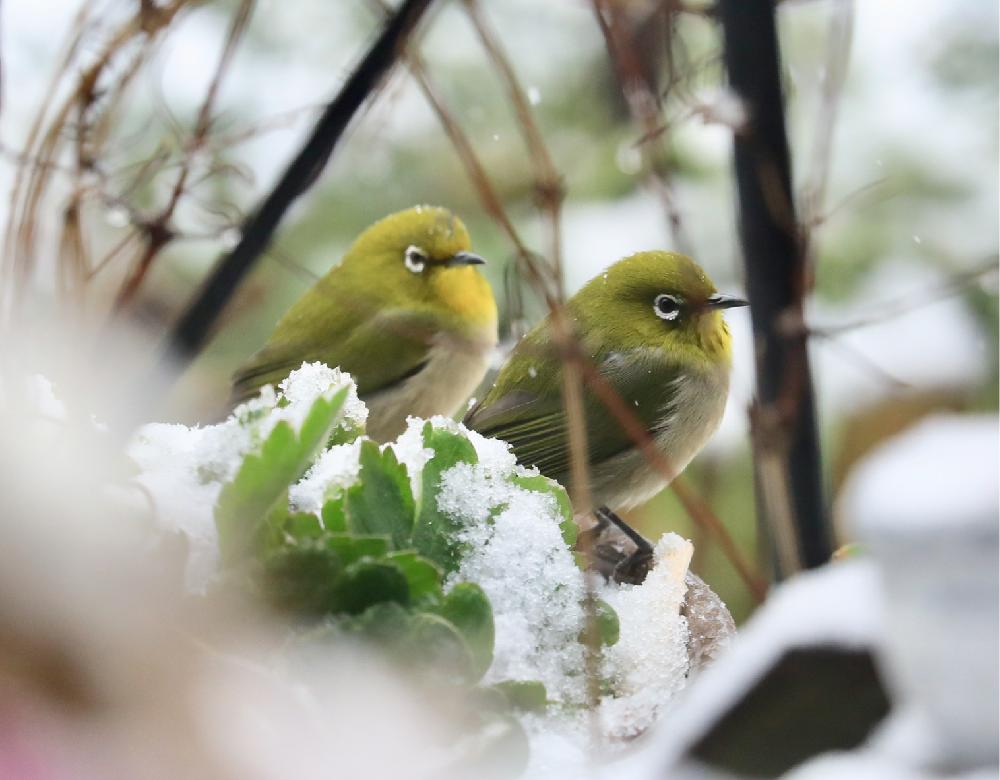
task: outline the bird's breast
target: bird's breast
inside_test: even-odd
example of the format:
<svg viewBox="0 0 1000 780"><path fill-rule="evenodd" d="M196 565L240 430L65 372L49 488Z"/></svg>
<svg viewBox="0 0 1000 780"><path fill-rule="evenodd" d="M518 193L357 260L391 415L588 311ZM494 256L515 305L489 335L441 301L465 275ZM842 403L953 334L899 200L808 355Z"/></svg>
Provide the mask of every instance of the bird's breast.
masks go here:
<svg viewBox="0 0 1000 780"><path fill-rule="evenodd" d="M452 416L459 410L483 379L489 364L489 356L496 342L487 332L480 338L471 339L439 334L428 351L427 360L420 370L400 383L363 399L369 407L368 435L379 441L390 441L405 430L407 416L427 418L437 415Z"/></svg>
<svg viewBox="0 0 1000 780"><path fill-rule="evenodd" d="M650 430L656 448L662 457L668 473L648 460L645 454L637 448L632 448L592 468L591 479L595 505L606 505L616 510L626 510L646 502L666 486L672 478L681 473L719 427L725 409L728 392L728 370L687 373L672 380L668 395L670 400L663 406Z"/></svg>

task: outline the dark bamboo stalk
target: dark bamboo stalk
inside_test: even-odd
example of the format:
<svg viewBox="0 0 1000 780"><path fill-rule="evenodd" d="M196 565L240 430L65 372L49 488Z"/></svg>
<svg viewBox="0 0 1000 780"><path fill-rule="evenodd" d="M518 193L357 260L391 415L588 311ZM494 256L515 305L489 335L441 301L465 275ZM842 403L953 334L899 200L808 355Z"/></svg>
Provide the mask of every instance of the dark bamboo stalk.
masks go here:
<svg viewBox="0 0 1000 780"><path fill-rule="evenodd" d="M388 19L381 33L335 98L331 101L317 122L313 132L272 190L252 215L243 223L240 241L230 253L222 257L200 291L169 334L164 360L169 362L175 372L182 368L196 355L221 312L238 285L270 243L274 233L291 204L314 183L325 166L348 124L400 55L412 31L433 0L405 0Z"/></svg>
<svg viewBox="0 0 1000 780"><path fill-rule="evenodd" d="M823 499L819 444L802 312L809 276L792 192L790 155L786 135L774 0L719 0L730 86L745 106L746 122L735 134L735 171L739 200L740 229L755 341L757 385L753 424L758 513L769 535L776 577L786 577L801 567L815 567L829 560L832 550L831 532Z"/></svg>

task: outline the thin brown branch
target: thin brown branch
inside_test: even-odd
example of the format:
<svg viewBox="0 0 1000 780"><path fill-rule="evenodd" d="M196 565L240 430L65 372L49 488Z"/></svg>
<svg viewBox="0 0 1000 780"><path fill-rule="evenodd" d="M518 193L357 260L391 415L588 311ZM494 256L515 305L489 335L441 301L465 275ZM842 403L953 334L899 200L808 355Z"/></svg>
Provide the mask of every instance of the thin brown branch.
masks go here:
<svg viewBox="0 0 1000 780"><path fill-rule="evenodd" d="M821 338L820 343L832 348L840 354L842 358L875 377L884 384L895 390L902 390L913 389L913 385L900 379L889 372L877 361L867 356L859 350L837 338Z"/></svg>
<svg viewBox="0 0 1000 780"><path fill-rule="evenodd" d="M4 231L4 264L9 272L3 276L10 281L5 283L0 303L4 305L5 315L9 315L14 302L18 299L17 292L22 285L25 270L19 265L15 236L17 221L20 211L18 207L24 189L31 178L47 171L49 166L56 164L53 158L42 160L33 152L44 127L49 107L54 103L54 97L64 75L68 70L82 43L87 19L91 9L90 4L84 3L70 26L71 33L60 62L56 68L42 98L39 108L28 132L23 154L26 159L38 158L41 172L34 166L30 168L20 165L16 168L9 204L9 208Z"/></svg>
<svg viewBox="0 0 1000 780"><path fill-rule="evenodd" d="M254 0L242 0L233 16L217 65L202 103L189 141L185 146L184 158L166 204L155 219L142 226L146 239L146 245L142 254L123 284L112 307L115 314L119 313L133 301L156 256L171 240L174 234L172 219L177 206L185 190L195 156L204 145L209 134L215 102L222 81L230 65L238 44L246 30L254 8Z"/></svg>
<svg viewBox="0 0 1000 780"><path fill-rule="evenodd" d="M827 52L821 87L820 104L816 119L816 131L811 158L811 167L802 197L802 221L807 225L817 221L822 213L828 184L834 134L849 63L854 21L854 0L839 0L830 6L830 19L827 37Z"/></svg>
<svg viewBox="0 0 1000 780"><path fill-rule="evenodd" d="M586 384L596 395L640 450L648 463L662 475L692 520L707 530L746 585L749 591L758 602L762 601L766 593L766 586L743 555L727 530L705 501L679 477L677 470L665 455L658 450L652 437L638 417L591 361L578 357Z"/></svg>
<svg viewBox="0 0 1000 780"><path fill-rule="evenodd" d="M630 39L623 8L606 0L592 0L595 17L602 34L628 108L641 140L638 146L643 160L646 182L658 197L663 207L669 229L677 249L686 254L691 254L693 246L687 235L673 189L670 173L663 159L664 153L662 141L667 137L669 130L662 117L660 99L657 89L649 83ZM667 13L677 12L672 3L667 3Z"/></svg>
<svg viewBox="0 0 1000 780"><path fill-rule="evenodd" d="M992 256L971 268L951 275L945 282L917 293L912 293L900 298L870 305L871 314L845 322L825 325L797 325L800 333L804 327L805 332L810 335L829 339L848 332L880 324L898 318L918 309L938 303L944 298L957 294L989 277L998 275L997 256Z"/></svg>
<svg viewBox="0 0 1000 780"><path fill-rule="evenodd" d="M492 64L503 80L518 121L518 125L532 161L535 172L535 191L538 205L547 216L550 233L550 258L557 287L562 285L561 207L566 195L563 178L557 169L534 117L527 94L521 84L499 37L486 19L478 0L464 0L464 7Z"/></svg>
<svg viewBox="0 0 1000 780"><path fill-rule="evenodd" d="M17 302L26 298L19 294L28 283L35 261L36 224L41 204L49 189L51 169L48 164L57 161L67 138L73 138L77 159L76 175L81 179L84 173L93 171L96 160L94 150L88 147L86 140L94 124L93 114L103 99L105 107L113 106L126 85L138 70L137 62L145 57L159 35L168 28L177 14L198 0L172 0L163 6L153 7L142 5L106 39L92 63L73 78L73 88L50 116L48 109L51 98L64 78L70 78L71 66L85 40L87 15L84 11L77 17L70 43L45 103L41 106L24 149L24 155L41 163L28 169L20 168L16 179L5 234L6 261L11 271L5 297L11 317ZM140 37L147 44L139 48L118 82L109 89L99 87L100 81L124 49ZM71 117L78 117L73 133L66 133L72 126ZM70 233L74 229L71 222L65 225ZM104 133L98 133L93 139L101 139Z"/></svg>

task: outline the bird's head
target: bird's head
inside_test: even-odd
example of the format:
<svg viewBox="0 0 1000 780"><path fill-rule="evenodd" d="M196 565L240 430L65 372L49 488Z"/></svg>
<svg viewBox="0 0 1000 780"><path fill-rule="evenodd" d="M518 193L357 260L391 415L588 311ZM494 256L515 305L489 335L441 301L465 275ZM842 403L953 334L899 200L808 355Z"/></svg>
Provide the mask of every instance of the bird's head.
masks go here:
<svg viewBox="0 0 1000 780"><path fill-rule="evenodd" d="M471 251L470 238L464 223L447 209L429 206L418 206L386 216L368 228L358 237L344 258L344 266L363 276L386 297L404 305L420 306L472 325L495 323L497 316L496 304L489 285L476 267L486 262Z"/></svg>
<svg viewBox="0 0 1000 780"><path fill-rule="evenodd" d="M747 301L719 293L705 272L692 259L680 254L663 251L639 252L620 260L590 281L571 301L571 312L583 334L599 333L604 346L616 349L658 348L679 359L728 365L731 361L731 337L722 313L723 309L747 305Z"/></svg>

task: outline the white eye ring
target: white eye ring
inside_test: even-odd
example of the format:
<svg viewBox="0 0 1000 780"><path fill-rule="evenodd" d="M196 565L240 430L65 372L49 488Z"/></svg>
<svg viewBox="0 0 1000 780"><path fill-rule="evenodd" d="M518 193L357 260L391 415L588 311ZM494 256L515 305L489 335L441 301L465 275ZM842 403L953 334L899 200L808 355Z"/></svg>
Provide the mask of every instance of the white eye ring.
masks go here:
<svg viewBox="0 0 1000 780"><path fill-rule="evenodd" d="M427 260L427 255L421 248L415 245L411 245L405 250L404 257L404 263L407 269L414 273L421 273L425 268Z"/></svg>
<svg viewBox="0 0 1000 780"><path fill-rule="evenodd" d="M675 320L679 317L681 312L682 300L674 296L667 294L658 294L654 300L653 307L654 313L660 318L667 321L671 321Z"/></svg>

